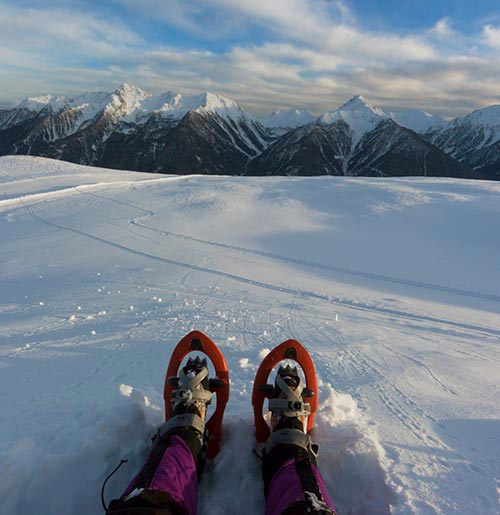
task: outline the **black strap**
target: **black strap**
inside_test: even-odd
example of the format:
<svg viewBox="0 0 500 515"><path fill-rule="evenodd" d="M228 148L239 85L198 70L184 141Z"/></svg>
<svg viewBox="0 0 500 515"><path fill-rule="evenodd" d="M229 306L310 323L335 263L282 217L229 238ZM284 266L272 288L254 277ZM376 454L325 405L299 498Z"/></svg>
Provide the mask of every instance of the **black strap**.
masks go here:
<svg viewBox="0 0 500 515"><path fill-rule="evenodd" d="M323 500L319 486L313 471L312 465L309 457L309 453L303 449L299 449L296 454L298 455L295 461L295 467L299 476L303 492L310 492L316 495L319 500Z"/></svg>
<svg viewBox="0 0 500 515"><path fill-rule="evenodd" d="M119 500L111 502L108 515L188 515L186 510L178 503L166 492L158 490L145 490L138 495L124 501Z"/></svg>
<svg viewBox="0 0 500 515"><path fill-rule="evenodd" d="M119 464L105 479L102 486L101 493L101 502L104 509L106 513L108 512L108 508L106 505L104 497L104 492L106 485L108 481L118 470L123 464L128 462L128 460L124 460L122 459Z"/></svg>

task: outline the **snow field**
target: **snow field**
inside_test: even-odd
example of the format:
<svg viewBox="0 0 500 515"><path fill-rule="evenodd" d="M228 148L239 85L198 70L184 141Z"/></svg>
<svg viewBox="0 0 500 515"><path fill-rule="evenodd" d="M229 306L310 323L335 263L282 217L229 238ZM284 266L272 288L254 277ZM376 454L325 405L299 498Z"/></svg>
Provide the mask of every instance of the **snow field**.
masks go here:
<svg viewBox="0 0 500 515"><path fill-rule="evenodd" d="M107 500L120 493L147 455L150 439L163 417L162 387L170 352L183 335L195 328L207 333L222 349L230 367L231 395L225 417L224 446L200 485L200 513L263 513L264 502L258 462L252 454L253 438L251 393L256 370L266 351L288 338L297 338L310 350L321 382L315 438L320 446L319 464L340 514L418 514L499 513L500 417L498 371L500 360L499 185L494 183L427 178L398 179L174 177L99 170L40 158L0 158L0 266L0 442L2 513L99 513L101 480L124 458L130 459L108 483Z"/></svg>

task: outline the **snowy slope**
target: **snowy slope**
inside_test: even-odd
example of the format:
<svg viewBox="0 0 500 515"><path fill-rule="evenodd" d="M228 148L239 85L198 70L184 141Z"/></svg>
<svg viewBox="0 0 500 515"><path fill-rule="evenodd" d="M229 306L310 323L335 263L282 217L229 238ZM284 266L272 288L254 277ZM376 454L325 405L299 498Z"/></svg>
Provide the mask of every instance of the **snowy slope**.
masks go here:
<svg viewBox="0 0 500 515"><path fill-rule="evenodd" d="M390 117L397 123L402 126L413 130L419 133L423 133L432 128L437 128L446 124L446 121L442 118L422 110L414 109L409 109L398 113L390 113Z"/></svg>
<svg viewBox="0 0 500 515"><path fill-rule="evenodd" d="M264 503L259 465L250 453L253 441L250 395L255 370L266 351L290 336L302 342L313 354L321 383L315 438L320 445L320 466L340 514L499 514L500 477L500 414L498 372L500 361L500 187L499 183L429 178L381 179L335 177L307 178L176 177L101 170L30 157L1 157L0 162L0 368L0 496L4 514L100 513L99 492L102 480L124 456L131 460L109 481L107 500L121 491L147 453L149 438L162 419L162 387L171 348L193 327L209 334L225 352L231 373L231 398L227 409L223 448L201 485L199 514L262 514Z"/></svg>
<svg viewBox="0 0 500 515"><path fill-rule="evenodd" d="M285 111L276 110L266 117L259 118L260 123L269 130L273 135L278 136L282 135L290 130L312 122L317 118L307 111L296 109L293 109Z"/></svg>

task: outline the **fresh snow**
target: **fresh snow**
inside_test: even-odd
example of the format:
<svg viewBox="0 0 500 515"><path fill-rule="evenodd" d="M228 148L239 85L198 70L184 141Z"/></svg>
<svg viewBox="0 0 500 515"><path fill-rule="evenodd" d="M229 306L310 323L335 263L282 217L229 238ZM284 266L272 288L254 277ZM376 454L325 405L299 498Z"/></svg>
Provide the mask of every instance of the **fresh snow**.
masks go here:
<svg viewBox="0 0 500 515"><path fill-rule="evenodd" d="M412 130L419 133L424 133L432 128L437 128L446 124L445 120L439 116L433 115L425 111L416 109L409 109L398 113L390 113L390 117L401 126Z"/></svg>
<svg viewBox="0 0 500 515"><path fill-rule="evenodd" d="M497 375L500 362L500 183L431 178L380 179L337 177L297 178L270 177L164 176L97 169L32 157L1 157L0 162L0 400L0 496L4 514L100 513L100 488L103 480L123 458L130 459L108 483L106 499L118 496L147 455L151 437L163 418L162 388L167 364L174 345L189 331L197 328L210 336L224 352L231 371L231 396L226 413L222 449L200 484L200 514L255 514L265 512L259 464L252 454L253 436L251 394L256 369L268 350L288 338L296 338L309 349L316 364L320 383L319 406L314 435L320 446L319 465L340 514L494 515L500 513L500 388Z"/></svg>
<svg viewBox="0 0 500 515"><path fill-rule="evenodd" d="M61 97L56 97L49 95L24 100L16 107L38 113L44 109L50 108L54 114L66 109L79 110L83 113L79 120L80 124L90 119L103 109L112 116L115 121L123 120L128 122L139 123L146 121L151 114L156 113L172 119L179 119L192 110L203 112L216 113L225 118L256 120L253 116L243 110L232 100L219 95L207 92L196 95L186 96L179 93L168 92L157 95L152 95L133 85L125 83L112 93L84 93L73 98Z"/></svg>
<svg viewBox="0 0 500 515"><path fill-rule="evenodd" d="M276 110L266 117L259 118L260 123L265 127L272 130L276 135L280 135L300 126L313 122L317 118L307 111L296 109L289 109L291 110L284 111Z"/></svg>
<svg viewBox="0 0 500 515"><path fill-rule="evenodd" d="M47 95L37 97L24 99L17 107L20 109L26 109L33 112L38 113L42 110L50 107L55 113L62 109L66 107L67 103L66 97Z"/></svg>

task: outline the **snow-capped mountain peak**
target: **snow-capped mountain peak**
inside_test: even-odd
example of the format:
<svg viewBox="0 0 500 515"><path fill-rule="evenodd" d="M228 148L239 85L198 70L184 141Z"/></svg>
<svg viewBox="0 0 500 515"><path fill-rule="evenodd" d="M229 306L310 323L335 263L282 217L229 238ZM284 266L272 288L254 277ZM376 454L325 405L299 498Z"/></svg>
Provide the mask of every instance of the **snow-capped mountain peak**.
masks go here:
<svg viewBox="0 0 500 515"><path fill-rule="evenodd" d="M150 95L139 88L130 84L124 83L110 95L109 102L105 109L106 112L110 113L113 117L117 119L144 111L142 104Z"/></svg>
<svg viewBox="0 0 500 515"><path fill-rule="evenodd" d="M429 131L428 135L432 143L436 145L448 154L457 159L465 162L475 170L481 170L486 171L487 177L498 179L500 175L500 105L492 105L455 119L433 131Z"/></svg>
<svg viewBox="0 0 500 515"><path fill-rule="evenodd" d="M185 115L190 110L201 110L213 112L228 112L228 110L236 110L240 115L244 111L232 100L223 96L208 92L195 95L184 95L172 91L168 91L159 95L153 95L134 85L124 83L111 93L85 93L71 99L47 95L24 99L17 107L17 109L26 109L37 113L50 106L53 112L66 108L78 108L87 107L95 110L104 109L111 112L115 111L119 117L128 117L130 122L136 115L140 118L147 114L157 111L179 118Z"/></svg>
<svg viewBox="0 0 500 515"><path fill-rule="evenodd" d="M485 134L485 141L486 139L489 145L500 140L500 105L493 105L480 109L476 110L469 114L455 119L449 123L449 127L452 128L464 126L481 128Z"/></svg>
<svg viewBox="0 0 500 515"><path fill-rule="evenodd" d="M214 113L224 117L235 118L245 117L253 120L253 116L245 112L232 100L223 96L208 92L192 95L184 95L172 91L168 91L159 95L153 95L145 92L139 88L128 84L124 84L111 95L111 99L108 109L113 110L118 110L122 117L129 122L140 123L145 120L153 113L157 113L170 119L180 119L190 111Z"/></svg>
<svg viewBox="0 0 500 515"><path fill-rule="evenodd" d="M122 162L127 162L123 149L130 151L136 161L143 159L145 169L164 170L198 171L202 173L224 172L228 162L234 170L240 170L248 160L259 154L268 146L270 139L269 135L253 116L239 107L236 102L223 96L208 92L191 95L185 95L170 91L160 94L152 94L126 82L110 93L87 93L71 98L46 96L26 100L21 107L0 113L0 130L7 130L28 120L34 124L34 129L15 146L7 142L8 148L4 153L32 153L45 151L48 145L56 149L57 158L92 163L102 160L120 167ZM191 138L189 152L181 153L187 133ZM166 152L167 162L162 153L150 155L152 147ZM71 145L66 142L70 137L79 144ZM52 109L51 105L64 106L57 110ZM183 129L172 133L177 126ZM4 149L0 140L0 152Z"/></svg>
<svg viewBox="0 0 500 515"><path fill-rule="evenodd" d="M203 112L216 113L221 116L226 117L239 117L244 116L253 119L253 116L243 111L235 101L224 96L208 92L204 92L196 95L182 97L181 101L186 112L192 110L203 113Z"/></svg>
<svg viewBox="0 0 500 515"><path fill-rule="evenodd" d="M372 107L361 95L356 95L336 110L325 112L317 121L322 124L332 124L342 119L350 128L353 132L353 139L352 146L354 148L364 135L375 128L383 119L388 119L388 115L380 109Z"/></svg>
<svg viewBox="0 0 500 515"><path fill-rule="evenodd" d="M127 83L123 83L115 90L113 94L117 96L124 101L132 103L136 102L141 101L152 95L147 93L141 89L133 85Z"/></svg>
<svg viewBox="0 0 500 515"><path fill-rule="evenodd" d="M67 102L67 98L62 96L44 95L43 96L31 97L26 98L16 107L19 109L25 109L33 112L38 113L45 109L49 109L56 112L64 108Z"/></svg>
<svg viewBox="0 0 500 515"><path fill-rule="evenodd" d="M483 146L495 144L500 140L500 105L493 105L488 107L477 110L463 117L457 119L451 122L450 126L462 125L466 124L479 127L484 131L484 141Z"/></svg>
<svg viewBox="0 0 500 515"><path fill-rule="evenodd" d="M361 95L355 95L348 101L341 106L338 110L346 112L370 112L380 116L388 116L379 108L375 108L369 104L367 100Z"/></svg>
<svg viewBox="0 0 500 515"><path fill-rule="evenodd" d="M220 109L235 108L239 109L239 106L232 100L223 96L215 94L209 92L205 92L197 96L200 98L200 107L207 109L215 110Z"/></svg>

